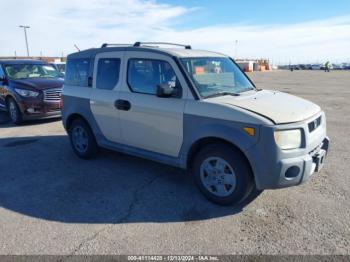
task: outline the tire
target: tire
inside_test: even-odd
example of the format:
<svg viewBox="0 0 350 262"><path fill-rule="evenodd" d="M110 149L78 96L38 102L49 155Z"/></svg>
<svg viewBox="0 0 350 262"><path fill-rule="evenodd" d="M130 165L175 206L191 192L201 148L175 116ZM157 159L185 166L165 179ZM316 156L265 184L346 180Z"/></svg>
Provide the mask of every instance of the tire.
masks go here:
<svg viewBox="0 0 350 262"><path fill-rule="evenodd" d="M79 157L84 159L88 159L93 157L97 154L98 150L98 146L96 142L95 138L88 124L82 119L78 119L74 120L70 127L68 131L71 145L74 151L77 155Z"/></svg>
<svg viewBox="0 0 350 262"><path fill-rule="evenodd" d="M254 187L254 181L252 172L250 167L242 153L229 145L224 143L215 143L206 146L198 152L194 159L193 167L192 171L197 185L200 191L204 194L206 198L215 203L221 205L236 205L243 201L252 191Z"/></svg>
<svg viewBox="0 0 350 262"><path fill-rule="evenodd" d="M7 101L7 109L12 123L18 125L22 123L23 121L22 113L21 112L19 108L17 103L16 102L13 98L9 98Z"/></svg>

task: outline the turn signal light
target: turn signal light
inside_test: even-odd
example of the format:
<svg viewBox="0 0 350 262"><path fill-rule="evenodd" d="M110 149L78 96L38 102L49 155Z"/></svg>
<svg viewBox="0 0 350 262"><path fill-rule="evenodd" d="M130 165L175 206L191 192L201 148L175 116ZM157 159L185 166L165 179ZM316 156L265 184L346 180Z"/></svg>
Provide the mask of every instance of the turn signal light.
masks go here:
<svg viewBox="0 0 350 262"><path fill-rule="evenodd" d="M247 134L251 136L255 136L255 129L251 127L244 127L243 129Z"/></svg>

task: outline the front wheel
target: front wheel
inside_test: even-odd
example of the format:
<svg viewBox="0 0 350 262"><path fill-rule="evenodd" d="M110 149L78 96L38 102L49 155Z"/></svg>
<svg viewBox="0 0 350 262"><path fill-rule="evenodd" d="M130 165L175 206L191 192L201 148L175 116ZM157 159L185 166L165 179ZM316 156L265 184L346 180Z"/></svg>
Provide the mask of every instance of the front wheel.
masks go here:
<svg viewBox="0 0 350 262"><path fill-rule="evenodd" d="M249 165L241 152L224 143L219 143L206 146L196 155L193 166L193 172L196 183L200 190L208 199L217 204L222 205L232 205L237 204L245 199L253 189L254 185L252 172Z"/></svg>
<svg viewBox="0 0 350 262"><path fill-rule="evenodd" d="M72 147L75 153L80 157L86 159L93 157L97 153L98 149L98 147L94 136L89 126L84 120L80 119L75 119L77 120L74 120L69 129L69 136L71 144Z"/></svg>
<svg viewBox="0 0 350 262"><path fill-rule="evenodd" d="M16 102L13 98L9 98L7 102L7 107L11 121L14 124L21 124L23 121L22 114Z"/></svg>

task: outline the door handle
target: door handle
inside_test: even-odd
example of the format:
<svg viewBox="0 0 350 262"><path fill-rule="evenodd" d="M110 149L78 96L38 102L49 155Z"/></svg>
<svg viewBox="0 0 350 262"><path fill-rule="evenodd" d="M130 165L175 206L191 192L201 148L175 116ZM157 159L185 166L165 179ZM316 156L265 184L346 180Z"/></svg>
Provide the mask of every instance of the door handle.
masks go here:
<svg viewBox="0 0 350 262"><path fill-rule="evenodd" d="M118 99L117 101L116 99L114 106L115 104L115 106L118 110L122 110L126 111L130 110L131 106L130 102L126 100L124 100Z"/></svg>

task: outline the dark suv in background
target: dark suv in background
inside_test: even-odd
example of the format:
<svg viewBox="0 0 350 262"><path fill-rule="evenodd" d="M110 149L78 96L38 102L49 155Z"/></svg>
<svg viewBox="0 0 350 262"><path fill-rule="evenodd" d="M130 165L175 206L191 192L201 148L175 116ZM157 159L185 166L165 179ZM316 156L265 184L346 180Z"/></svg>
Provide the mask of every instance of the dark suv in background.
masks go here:
<svg viewBox="0 0 350 262"><path fill-rule="evenodd" d="M8 111L12 122L18 124L25 120L41 118L55 117L60 116L62 104L61 99L62 86L64 81L62 73L58 72L52 65L40 60L0 60L0 108Z"/></svg>

